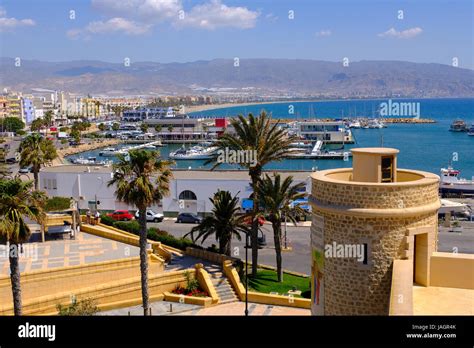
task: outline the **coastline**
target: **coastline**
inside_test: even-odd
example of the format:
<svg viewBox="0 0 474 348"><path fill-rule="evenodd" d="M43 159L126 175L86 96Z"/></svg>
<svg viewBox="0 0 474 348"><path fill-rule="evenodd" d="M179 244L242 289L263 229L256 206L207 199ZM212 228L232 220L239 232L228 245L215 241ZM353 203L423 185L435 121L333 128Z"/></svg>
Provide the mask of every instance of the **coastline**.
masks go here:
<svg viewBox="0 0 474 348"><path fill-rule="evenodd" d="M278 104L293 103L310 102L317 103L321 102L364 101L389 100L387 99L398 100L410 100L414 99L419 100L427 100L448 99L446 100L455 99L473 99L469 97L451 98L435 98L431 97L421 98L410 98L406 97L394 98L389 98L375 97L366 99L362 98L337 99L295 99L272 101L251 102L241 103L229 103L215 104L197 105L185 106L186 113L192 113L204 111L215 110L227 108L250 106L259 105Z"/></svg>

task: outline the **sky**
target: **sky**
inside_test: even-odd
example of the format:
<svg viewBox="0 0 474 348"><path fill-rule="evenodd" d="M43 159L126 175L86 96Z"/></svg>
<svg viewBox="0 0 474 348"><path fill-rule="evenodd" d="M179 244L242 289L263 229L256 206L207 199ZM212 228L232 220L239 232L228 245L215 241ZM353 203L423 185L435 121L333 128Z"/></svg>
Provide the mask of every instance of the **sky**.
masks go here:
<svg viewBox="0 0 474 348"><path fill-rule="evenodd" d="M474 47L473 0L467 0L272 0L235 1L231 0L0 0L0 56L48 61L93 60L122 63L126 57L131 61L186 62L219 58L290 58L341 61L346 57L349 61L372 60L399 60L454 65L474 69Z"/></svg>

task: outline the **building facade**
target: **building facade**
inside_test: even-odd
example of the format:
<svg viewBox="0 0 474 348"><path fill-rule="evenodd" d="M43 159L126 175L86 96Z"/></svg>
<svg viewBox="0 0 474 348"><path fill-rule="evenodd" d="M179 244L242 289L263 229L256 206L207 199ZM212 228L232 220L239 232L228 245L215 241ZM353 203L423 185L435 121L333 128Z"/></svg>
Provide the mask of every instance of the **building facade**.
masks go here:
<svg viewBox="0 0 474 348"><path fill-rule="evenodd" d="M183 212L190 212L200 214L209 214L212 210L212 204L209 200L219 188L227 190L239 197L241 203L249 198L252 193L249 177L247 171L208 171L173 170L173 178L170 183L170 194L162 200L161 205L152 207L168 216L175 216ZM49 196L73 197L78 200L80 210L94 205L95 200L100 202L98 209L103 210L128 209L133 210L137 209L116 200L114 195L115 187L108 187L107 182L112 178L112 168L108 166L63 165L52 167L46 167L41 170L39 177L41 189L46 191ZM310 172L280 172L283 177L290 175L294 177L295 182L304 182L306 186L306 193L310 193Z"/></svg>

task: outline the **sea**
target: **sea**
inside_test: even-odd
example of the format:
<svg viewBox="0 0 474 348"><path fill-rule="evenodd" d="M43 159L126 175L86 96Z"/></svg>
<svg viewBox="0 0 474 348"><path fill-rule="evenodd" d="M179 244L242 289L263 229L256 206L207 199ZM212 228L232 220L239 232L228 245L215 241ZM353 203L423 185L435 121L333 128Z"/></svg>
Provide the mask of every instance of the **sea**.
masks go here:
<svg viewBox="0 0 474 348"><path fill-rule="evenodd" d="M427 171L438 174L441 168L446 167L450 164L455 168L461 171L461 176L465 178L474 179L474 136L468 136L466 132L458 133L449 131L450 124L457 119L463 119L469 126L474 124L474 99L460 98L456 99L391 99L392 102L417 103L420 118L433 119L437 123L429 124L388 124L388 128L378 129L352 129L356 144L345 144L345 149L356 147L392 147L400 150L398 157L398 167L403 168ZM233 117L237 115L259 114L263 110L271 114L274 119L349 118L354 117L371 117L384 118L377 115L382 103L388 102L387 98L367 100L310 101L261 104L222 108L190 113L190 117ZM353 166L351 161L323 159L314 160L306 159L287 159L268 164L265 169L272 170L290 170L309 171L348 167ZM205 160L179 160L174 167L184 169L209 169L212 165L205 165ZM183 145L176 144L168 144L159 149L162 157L167 158L170 152L174 151ZM70 156L70 160L79 157L96 156L100 161L99 150ZM236 166L224 165L220 169L242 169ZM398 116L386 115L391 118Z"/></svg>

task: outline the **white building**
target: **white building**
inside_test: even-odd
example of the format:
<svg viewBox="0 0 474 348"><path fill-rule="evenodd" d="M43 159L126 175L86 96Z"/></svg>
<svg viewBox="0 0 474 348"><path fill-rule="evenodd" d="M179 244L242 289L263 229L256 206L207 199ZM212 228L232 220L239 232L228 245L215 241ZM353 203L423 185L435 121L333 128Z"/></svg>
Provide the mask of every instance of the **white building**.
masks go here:
<svg viewBox="0 0 474 348"><path fill-rule="evenodd" d="M247 171L219 171L173 170L174 177L170 184L170 195L164 198L160 207L151 207L162 212L167 216L175 216L180 212L208 213L212 212L212 204L209 200L217 190L228 190L234 195L238 195L241 203L252 194L249 177ZM43 168L40 173L40 188L46 191L50 197L55 196L72 197L79 201L79 209L93 208L96 200L101 202L97 207L101 210L132 209L136 209L116 200L114 195L115 187L108 187L107 182L112 178L112 168L105 166L67 165ZM310 172L285 172L278 172L284 177L290 175L294 177L295 183L302 182L306 183L306 192L310 193L311 187Z"/></svg>
<svg viewBox="0 0 474 348"><path fill-rule="evenodd" d="M319 140L323 141L327 143L342 143L344 142L349 143L353 141L351 131L345 129L344 123L341 121L326 122L320 121L309 120L307 121L301 121L297 122L297 134L301 137L307 140L315 141Z"/></svg>

